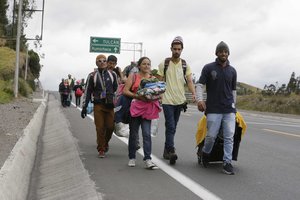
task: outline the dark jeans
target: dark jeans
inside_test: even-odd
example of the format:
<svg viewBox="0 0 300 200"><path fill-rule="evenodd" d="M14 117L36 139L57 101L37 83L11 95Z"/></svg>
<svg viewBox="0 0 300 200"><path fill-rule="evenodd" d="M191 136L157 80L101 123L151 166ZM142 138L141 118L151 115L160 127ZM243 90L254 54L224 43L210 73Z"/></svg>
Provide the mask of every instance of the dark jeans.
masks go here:
<svg viewBox="0 0 300 200"><path fill-rule="evenodd" d="M174 150L174 139L176 131L177 124L179 119L182 107L182 105L167 105L163 104L162 106L163 108L165 120L165 148L167 151Z"/></svg>
<svg viewBox="0 0 300 200"><path fill-rule="evenodd" d="M76 100L75 98L76 102L76 106L80 106L81 100L81 96L75 96Z"/></svg>
<svg viewBox="0 0 300 200"><path fill-rule="evenodd" d="M130 130L128 146L129 154L129 159L135 159L136 157L136 144L139 128L141 125L143 140L143 144L144 158L143 160L151 159L152 142L151 139L151 120L142 119L141 117L132 117L130 122L129 125Z"/></svg>

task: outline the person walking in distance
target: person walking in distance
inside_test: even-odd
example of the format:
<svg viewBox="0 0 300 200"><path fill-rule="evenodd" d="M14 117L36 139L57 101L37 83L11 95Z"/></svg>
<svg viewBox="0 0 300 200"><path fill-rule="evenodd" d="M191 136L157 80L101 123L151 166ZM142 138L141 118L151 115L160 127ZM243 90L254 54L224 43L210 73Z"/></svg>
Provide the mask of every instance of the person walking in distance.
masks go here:
<svg viewBox="0 0 300 200"><path fill-rule="evenodd" d="M80 82L80 80L78 80L77 79L76 84L73 88L73 90L75 94L75 99L76 107L80 107L81 101L81 97L83 93L83 88Z"/></svg>
<svg viewBox="0 0 300 200"><path fill-rule="evenodd" d="M70 100L72 103L72 92L73 94L72 90L74 86L74 78L72 78L71 74L68 74L68 78L67 81L68 79L68 84L71 89L70 92Z"/></svg>
<svg viewBox="0 0 300 200"><path fill-rule="evenodd" d="M199 110L206 113L207 121L207 133L202 150L201 162L204 167L208 167L210 154L220 129L222 129L224 141L223 172L230 175L234 174L232 163L232 158L233 144L236 121L235 117L236 113L235 102L236 104L236 88L237 74L235 69L230 64L228 58L230 53L228 45L222 41L217 45L215 53L217 57L215 61L204 66L202 70L200 78L196 86L196 98ZM204 84L206 88L207 98L205 102L203 98Z"/></svg>
<svg viewBox="0 0 300 200"><path fill-rule="evenodd" d="M87 114L87 108L89 101L93 101L94 105L94 122L96 127L97 137L97 144L98 156L103 159L109 148L109 142L111 138L114 128L114 110L113 99L114 93L118 87L117 80L115 73L111 73L107 68L107 64L106 55L101 54L96 57L96 63L97 67L95 71L90 73L87 78L87 82L86 89L84 95L82 108L81 115L82 118L85 118Z"/></svg>
<svg viewBox="0 0 300 200"><path fill-rule="evenodd" d="M166 91L163 95L162 100L162 105L164 113L165 121L165 140L163 158L169 160L171 164L175 164L178 157L175 151L175 146L174 142L177 124L180 117L180 113L186 104L185 89L185 84L187 84L189 90L192 94L193 101L195 101L195 90L192 78L192 73L189 65L187 65L186 61L180 58L183 48L183 41L182 37L178 36L171 43L172 58L167 58L159 64L157 74L159 79L166 81Z"/></svg>

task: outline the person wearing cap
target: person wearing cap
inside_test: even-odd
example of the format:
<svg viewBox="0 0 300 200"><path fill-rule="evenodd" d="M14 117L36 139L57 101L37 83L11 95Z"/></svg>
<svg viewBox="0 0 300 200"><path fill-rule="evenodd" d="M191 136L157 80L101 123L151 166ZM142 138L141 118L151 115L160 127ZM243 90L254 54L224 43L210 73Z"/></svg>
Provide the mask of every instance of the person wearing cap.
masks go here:
<svg viewBox="0 0 300 200"><path fill-rule="evenodd" d="M158 69L157 77L162 81L163 79L166 83L166 90L162 98L162 105L164 113L165 121L165 142L164 147L163 158L170 161L170 164L175 164L178 157L175 150L174 142L177 124L182 110L186 104L185 89L185 85L187 85L190 92L192 93L193 101L195 101L195 90L192 78L192 73L189 65L186 64L185 60L180 58L183 48L183 42L182 37L178 36L174 38L171 44L172 57L166 59L159 64ZM169 60L167 70L165 65L167 59Z"/></svg>
<svg viewBox="0 0 300 200"><path fill-rule="evenodd" d="M68 78L67 81L68 79L68 84L71 90L70 91L70 100L72 103L72 89L74 86L74 80L71 75L72 74L68 74Z"/></svg>
<svg viewBox="0 0 300 200"><path fill-rule="evenodd" d="M88 75L86 83L87 83L84 95L82 108L81 115L82 118L85 118L87 114L87 106L90 101L94 103L94 122L96 127L97 139L97 143L98 157L103 158L105 157L105 153L109 150L109 142L111 138L114 128L114 108L113 99L114 93L117 89L118 85L117 80L115 73L111 73L107 68L107 64L106 55L101 54L96 57L96 62L97 68L92 72Z"/></svg>
<svg viewBox="0 0 300 200"><path fill-rule="evenodd" d="M208 167L209 161L209 156L211 152L217 136L220 130L223 132L224 141L223 172L230 175L234 174L232 163L233 140L235 129L235 122L236 110L235 106L236 100L236 90L237 72L230 64L228 58L230 53L228 45L225 42L221 41L216 48L215 54L217 57L215 61L204 66L201 73L198 83L196 85L196 98L199 110L206 113L207 121L207 133L202 150L201 162L204 167ZM205 102L203 96L204 87L206 87L207 98Z"/></svg>

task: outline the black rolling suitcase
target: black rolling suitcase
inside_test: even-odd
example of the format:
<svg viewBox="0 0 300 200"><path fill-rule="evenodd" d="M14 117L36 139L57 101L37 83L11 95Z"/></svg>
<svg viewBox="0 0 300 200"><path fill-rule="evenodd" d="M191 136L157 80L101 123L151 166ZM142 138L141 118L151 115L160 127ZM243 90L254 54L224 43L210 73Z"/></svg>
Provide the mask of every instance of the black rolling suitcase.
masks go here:
<svg viewBox="0 0 300 200"><path fill-rule="evenodd" d="M216 162L220 161L223 162L223 156L224 152L223 149L224 143L222 130L220 128L220 131L216 138L214 145L209 157L209 162ZM234 140L232 156L232 160L233 160L237 161L238 153L241 139L242 133L242 128L240 127L239 126L237 122L236 123L235 132L234 136ZM199 165L200 163L201 165L202 147L203 149L205 139L198 145L197 156Z"/></svg>

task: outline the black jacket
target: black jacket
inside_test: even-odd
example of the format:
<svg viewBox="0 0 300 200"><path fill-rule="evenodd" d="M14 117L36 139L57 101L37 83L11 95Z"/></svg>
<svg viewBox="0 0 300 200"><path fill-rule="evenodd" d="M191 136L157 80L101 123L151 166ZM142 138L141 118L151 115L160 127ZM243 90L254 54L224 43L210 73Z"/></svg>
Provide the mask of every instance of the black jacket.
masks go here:
<svg viewBox="0 0 300 200"><path fill-rule="evenodd" d="M88 102L91 101L95 104L103 104L107 107L109 108L113 108L114 107L113 102L114 94L118 87L117 78L116 74L105 69L103 70L99 70L98 68L98 70L89 74L87 78L87 82L86 89L84 95L83 107L87 107ZM100 79L101 77L104 87L101 85ZM103 98L103 93L104 91L105 95L105 98Z"/></svg>

